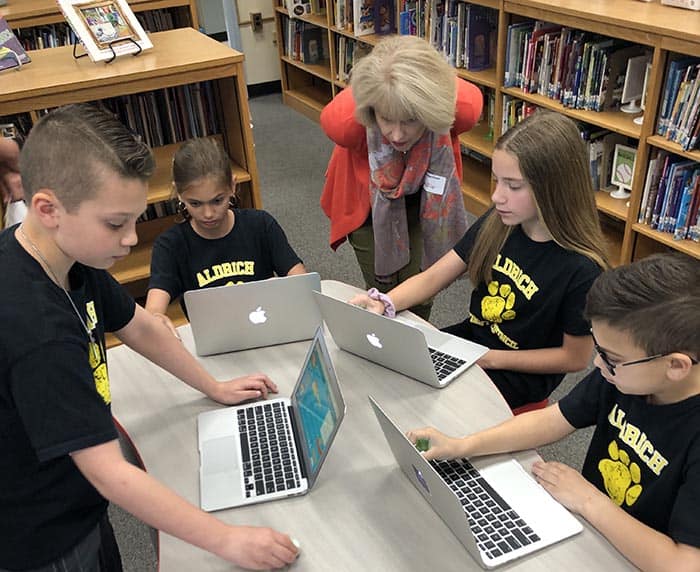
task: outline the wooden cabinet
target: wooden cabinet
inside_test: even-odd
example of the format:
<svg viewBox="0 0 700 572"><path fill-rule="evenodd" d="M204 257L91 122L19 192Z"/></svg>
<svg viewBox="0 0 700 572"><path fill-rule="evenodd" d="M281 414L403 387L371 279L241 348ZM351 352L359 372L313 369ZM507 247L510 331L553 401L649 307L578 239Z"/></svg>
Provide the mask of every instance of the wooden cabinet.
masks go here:
<svg viewBox="0 0 700 572"><path fill-rule="evenodd" d="M478 85L486 95L491 94L493 136L489 138L489 125L485 117L474 130L461 136L462 147L469 152L463 156L463 196L467 210L478 215L489 207L492 186L489 164L473 157L491 157L494 142L502 130L505 98L510 98L562 113L580 122L607 130L630 139L638 149L630 198L626 200L614 199L605 191L596 192L597 203L613 262L619 265L659 251L676 250L700 259L700 244L689 240L674 240L672 234L659 232L638 221L650 154L655 149L661 149L685 159L700 163L700 151L683 151L680 146L656 134L656 126L669 58L679 54L700 57L700 13L636 0L475 0L468 3L494 10L497 22L495 58L488 69L478 71L456 70L459 76ZM652 63L647 86L645 109L641 125L633 123L634 116L617 111L596 112L573 109L543 95L525 93L521 88L504 86L508 29L510 23L542 21L640 45L650 53ZM324 15L308 14L292 20L320 29L327 45L324 59L312 65L295 59L304 51L289 40L290 27L288 13L281 0L273 0L278 33L283 96L285 103L316 120L325 104L346 86L343 80L343 62L338 59L340 42L345 38L374 45L382 36L371 35L355 38L352 33L335 27L335 2L329 1ZM429 15L431 2L425 1L425 10ZM397 7L396 22L400 21ZM430 30L429 18L425 27Z"/></svg>
<svg viewBox="0 0 700 572"><path fill-rule="evenodd" d="M17 72L10 72L13 82L0 82L0 115L28 112L35 117L47 109L71 103L101 101L111 98L126 98L164 94L163 90L207 89L210 96L197 112L197 100L176 98L170 111L174 120L182 120L203 112L217 127L216 133L187 133L218 137L223 143L231 158L242 206L260 208L261 204L258 176L243 67L244 55L231 49L191 28L184 28L151 34L154 48L136 56L122 56L110 64L96 64L85 58L74 60L70 46L31 51L32 63ZM151 246L155 237L173 222L173 215L138 223L139 243L127 257L110 270L135 296L144 295L146 281L149 275ZM171 163L178 141L154 148L157 169L150 182L148 203L156 203L170 197ZM143 103L145 116L156 110Z"/></svg>

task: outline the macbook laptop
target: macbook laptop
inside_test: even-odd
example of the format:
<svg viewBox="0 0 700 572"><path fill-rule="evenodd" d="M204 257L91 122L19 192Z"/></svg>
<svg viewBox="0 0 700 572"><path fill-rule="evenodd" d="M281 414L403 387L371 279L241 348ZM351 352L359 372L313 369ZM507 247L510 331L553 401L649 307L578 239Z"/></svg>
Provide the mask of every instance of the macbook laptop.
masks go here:
<svg viewBox="0 0 700 572"><path fill-rule="evenodd" d="M202 509L209 511L267 501L305 493L312 488L345 414L345 402L319 326L308 351L291 397L265 400L259 402L201 413L198 417L198 438L200 458L200 502Z"/></svg>
<svg viewBox="0 0 700 572"><path fill-rule="evenodd" d="M485 568L492 568L526 555L578 533L583 529L580 522L541 487L515 459L483 458L473 463L465 459L446 461L426 461L414 446L371 396L368 397L394 456L403 472L479 564Z"/></svg>
<svg viewBox="0 0 700 572"><path fill-rule="evenodd" d="M437 388L444 387L477 361L489 348L446 333L431 327L385 317L315 291L314 296L333 339L340 348Z"/></svg>
<svg viewBox="0 0 700 572"><path fill-rule="evenodd" d="M197 354L202 356L286 343L312 338L322 320L311 291L321 289L319 273L308 274L280 277L229 286L221 286L185 292L184 296Z"/></svg>

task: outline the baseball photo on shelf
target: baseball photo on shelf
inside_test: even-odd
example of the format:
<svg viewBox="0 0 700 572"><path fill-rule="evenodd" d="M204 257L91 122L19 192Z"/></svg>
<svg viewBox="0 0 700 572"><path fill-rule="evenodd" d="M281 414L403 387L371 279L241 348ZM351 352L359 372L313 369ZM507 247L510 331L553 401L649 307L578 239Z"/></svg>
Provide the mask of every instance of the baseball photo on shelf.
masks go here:
<svg viewBox="0 0 700 572"><path fill-rule="evenodd" d="M151 42L129 6L125 0L58 0L59 5L67 21L80 40L92 61L110 60L117 56L134 53L153 47Z"/></svg>
<svg viewBox="0 0 700 572"><path fill-rule="evenodd" d="M610 184L618 188L609 194L615 198L625 199L629 197L631 190L637 150L635 148L620 144L615 145Z"/></svg>

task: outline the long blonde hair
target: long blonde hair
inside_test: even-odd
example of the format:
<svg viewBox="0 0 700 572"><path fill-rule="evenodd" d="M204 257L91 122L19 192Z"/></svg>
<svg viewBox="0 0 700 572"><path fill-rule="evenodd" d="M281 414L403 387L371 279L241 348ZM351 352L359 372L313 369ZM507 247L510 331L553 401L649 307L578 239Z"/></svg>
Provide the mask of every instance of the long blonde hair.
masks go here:
<svg viewBox="0 0 700 572"><path fill-rule="evenodd" d="M585 146L580 136L578 128L572 120L558 113L540 110L510 129L498 139L495 148L509 153L517 159L522 176L529 183L540 219L555 242L563 248L582 254L604 269L610 268L592 186ZM491 270L498 253L514 228L504 225L496 212L492 211L485 219L478 233L469 261L469 276L473 284L490 281L492 276Z"/></svg>

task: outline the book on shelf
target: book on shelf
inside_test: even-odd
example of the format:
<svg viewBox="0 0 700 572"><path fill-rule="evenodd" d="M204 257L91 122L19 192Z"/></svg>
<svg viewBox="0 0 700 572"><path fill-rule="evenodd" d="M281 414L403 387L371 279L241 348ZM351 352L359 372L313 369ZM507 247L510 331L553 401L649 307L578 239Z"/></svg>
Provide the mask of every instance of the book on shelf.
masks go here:
<svg viewBox="0 0 700 572"><path fill-rule="evenodd" d="M681 194L679 201L678 213L673 231L674 235L674 240L681 240L687 238L689 233L690 227L691 214L699 192L700 184L700 169L696 169L688 181Z"/></svg>
<svg viewBox="0 0 700 572"><path fill-rule="evenodd" d="M353 33L358 37L375 33L375 19L374 4L376 0L353 0L352 15L353 13Z"/></svg>
<svg viewBox="0 0 700 572"><path fill-rule="evenodd" d="M363 42L343 36L339 36L337 40L337 79L343 82L348 82L353 67L360 59L371 52L372 46Z"/></svg>
<svg viewBox="0 0 700 572"><path fill-rule="evenodd" d="M125 0L56 0L66 20L84 47L91 60L96 62L110 60L118 56L136 53L153 47L152 43L142 26Z"/></svg>
<svg viewBox="0 0 700 572"><path fill-rule="evenodd" d="M656 131L657 134L668 138L669 131L673 129L674 112L677 112L685 93L688 88L688 78L692 72L693 68L700 63L700 58L684 57L676 56L669 61L666 72L665 79L660 102L660 109L657 122Z"/></svg>
<svg viewBox="0 0 700 572"><path fill-rule="evenodd" d="M77 40L70 26L64 21L59 23L42 25L42 26L17 29L16 34L20 42L25 50L35 50L74 44Z"/></svg>
<svg viewBox="0 0 700 572"><path fill-rule="evenodd" d="M399 21L398 30L400 35L412 35L421 37L425 37L425 14L426 0L399 0Z"/></svg>
<svg viewBox="0 0 700 572"><path fill-rule="evenodd" d="M301 46L301 62L308 64L318 64L323 58L323 54L322 33L325 31L315 26L309 26L302 29Z"/></svg>
<svg viewBox="0 0 700 572"><path fill-rule="evenodd" d="M394 12L394 0L374 0L374 33L380 35L385 35L390 34L395 31Z"/></svg>
<svg viewBox="0 0 700 572"><path fill-rule="evenodd" d="M654 148L651 153L647 167L647 171L645 179L644 186L637 219L638 223L648 224L651 214L650 203L654 201L659 180L660 174L660 164L664 161L665 152Z"/></svg>
<svg viewBox="0 0 700 572"><path fill-rule="evenodd" d="M12 68L21 68L22 65L30 63L31 59L26 52L4 18L0 16L0 71Z"/></svg>
<svg viewBox="0 0 700 572"><path fill-rule="evenodd" d="M492 66L491 56L493 51L492 43L495 39L496 20L497 12L486 7L475 5L467 5L464 35L464 44L463 67L468 70L475 71L486 69Z"/></svg>
<svg viewBox="0 0 700 572"><path fill-rule="evenodd" d="M285 0L285 6L287 10L289 17L293 19L302 16L312 13L312 6L310 1L306 0Z"/></svg>

